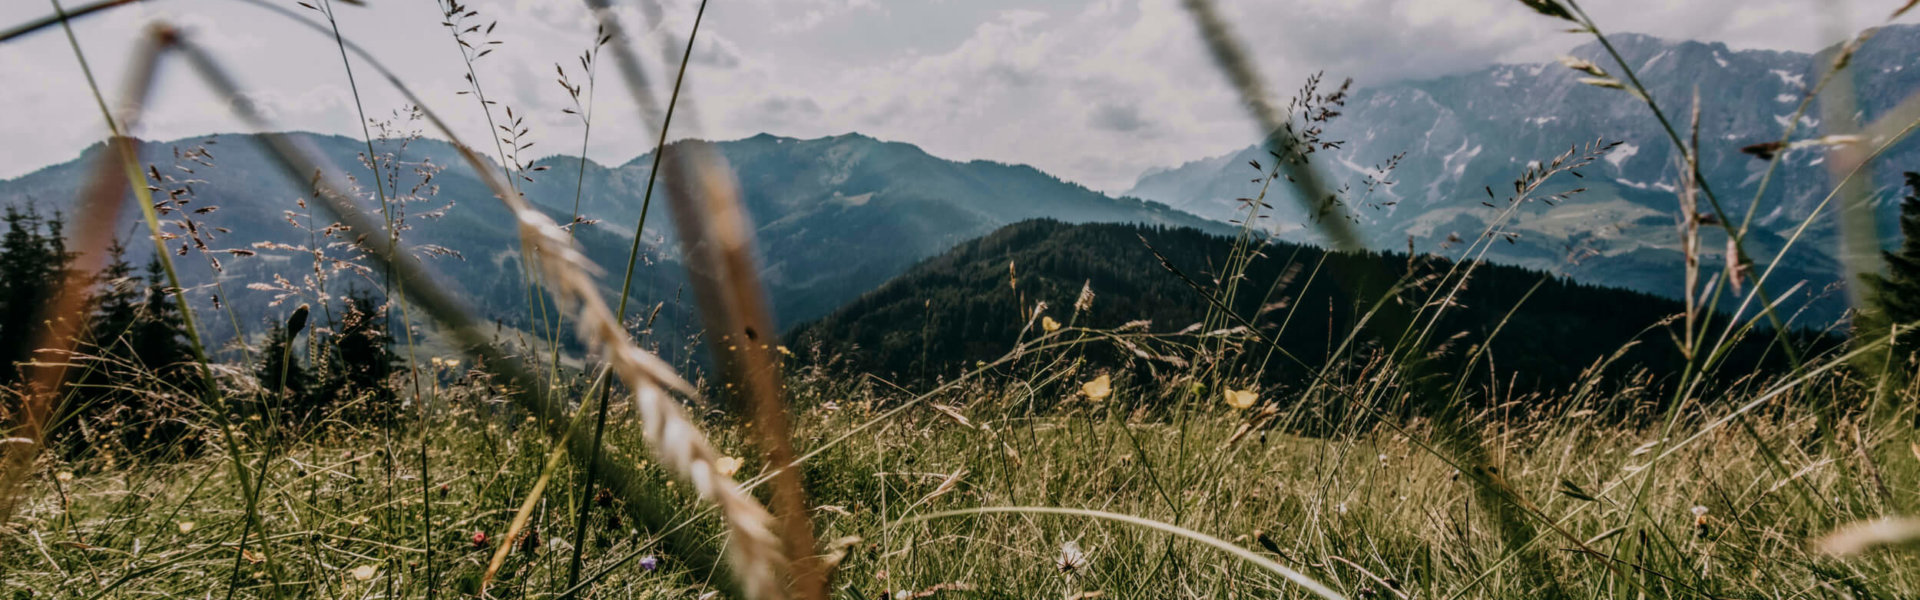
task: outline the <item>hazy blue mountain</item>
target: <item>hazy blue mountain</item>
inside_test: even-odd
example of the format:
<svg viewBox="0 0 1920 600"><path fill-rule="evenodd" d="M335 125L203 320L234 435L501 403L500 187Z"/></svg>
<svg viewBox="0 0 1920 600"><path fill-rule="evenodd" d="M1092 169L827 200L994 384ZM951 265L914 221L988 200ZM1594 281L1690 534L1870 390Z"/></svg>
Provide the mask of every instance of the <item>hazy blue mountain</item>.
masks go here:
<svg viewBox="0 0 1920 600"><path fill-rule="evenodd" d="M1622 92L1578 83L1580 74L1558 64L1505 64L1429 80L1390 83L1357 89L1325 137L1348 142L1341 148L1317 153L1315 163L1335 180L1354 186L1352 205L1374 247L1417 249L1457 256L1465 246L1448 238L1474 239L1498 211L1483 205L1490 187L1503 201L1531 161L1547 162L1572 146L1601 138L1625 143L1554 191L1583 185L1589 191L1557 206L1529 204L1509 230L1519 235L1492 248L1492 260L1569 274L1581 280L1676 296L1682 288L1678 247L1675 150L1648 109ZM1624 34L1610 38L1683 133L1695 89L1702 109L1699 137L1706 180L1736 220L1752 206L1766 162L1739 151L1746 145L1775 141L1834 50L1818 54L1730 49L1725 45ZM1176 208L1219 219L1231 218L1239 206L1234 199L1258 193L1249 159L1270 163L1264 150L1251 146L1243 150L1143 174L1128 195L1164 202ZM1820 148L1789 151L1755 212L1751 254L1769 258L1832 188ZM1862 115L1868 122L1920 89L1920 69L1911 68L1920 51L1920 25L1883 28L1852 60ZM1779 289L1803 279L1814 294L1837 280L1835 220L1823 216L1775 274ZM1883 156L1874 178L1889 235L1900 170L1920 170L1920 143L1907 140ZM1363 176L1404 151L1390 186L1362 194ZM1622 70L1593 43L1571 52L1617 74ZM1818 106L1803 117L1799 137L1819 135ZM1283 210L1274 220L1297 224L1301 219L1289 201L1270 201ZM1717 264L1724 240L1708 238L1709 264ZM1838 313L1831 299L1818 304L1824 317ZM1288 237L1312 240L1311 233L1295 230Z"/></svg>
<svg viewBox="0 0 1920 600"><path fill-rule="evenodd" d="M1222 228L1217 224L1150 202L1108 197L1025 166L979 161L961 163L932 156L914 146L852 135L805 140L762 135L715 144L736 170L758 235L764 273L781 322L798 322L819 316L928 257L1011 222L1043 216L1074 222L1107 221ZM257 256L220 255L222 289L200 288L203 300L222 293L244 323L286 310L266 308L272 292L247 288L279 276L295 282L311 270L313 259L300 253L256 248L258 242L306 244L305 213L296 202L311 190L278 174L253 135L221 135L142 144L141 161L174 181L156 186L165 190L192 188L180 214L215 205L218 210L190 216L214 236L213 249L256 249ZM428 179L419 170L439 166L426 188L431 197L408 206L408 241L446 249L428 260L493 319L524 329L531 323L512 218L460 161L450 144L417 139L404 146L384 142L375 151L400 155L401 167L387 172L404 194ZM653 157L649 155L616 167L587 162L579 202L581 216L597 221L575 229L582 246L618 285ZM669 331L683 332L691 321L690 294L682 294L683 266L678 263L664 190L660 185L643 242L645 257L634 290L643 314L658 302ZM45 212L69 207L102 146L94 145L79 158L0 183L0 204L32 203ZM564 223L573 215L579 160L554 156L536 162L549 168L522 185L528 197ZM359 139L298 133L362 183L374 180L359 160L367 148ZM151 248L131 206L117 227L136 255L144 256ZM211 282L209 262L193 252L179 259L192 282ZM364 211L380 210L369 186L358 200ZM377 278L361 277L359 286L378 286ZM440 217L426 218L428 211L444 208ZM195 161L194 148L207 151Z"/></svg>

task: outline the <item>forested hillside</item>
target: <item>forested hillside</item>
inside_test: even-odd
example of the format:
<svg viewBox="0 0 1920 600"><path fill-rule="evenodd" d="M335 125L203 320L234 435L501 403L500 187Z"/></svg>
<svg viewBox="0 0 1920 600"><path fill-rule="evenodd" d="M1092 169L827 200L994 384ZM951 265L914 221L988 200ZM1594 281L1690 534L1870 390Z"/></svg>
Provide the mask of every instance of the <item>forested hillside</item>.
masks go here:
<svg viewBox="0 0 1920 600"><path fill-rule="evenodd" d="M1218 294L1235 240L1191 229L1099 224L1076 225L1039 219L1015 224L924 262L823 319L797 328L791 342L863 368L913 381L951 375L980 361L991 361L1011 351L1025 329L1027 339L1040 335L1045 318L1069 326L1202 334L1196 327L1235 326L1239 321L1208 320L1212 305L1203 293ZM1680 303L1644 293L1582 284L1534 270L1484 263L1460 265L1446 259L1389 252L1346 254L1285 242L1269 242L1246 269L1230 306L1280 342L1285 351L1233 367L1275 384L1300 387L1308 380L1304 368L1319 368L1374 306L1357 301L1403 285L1388 312L1416 313L1415 326L1432 328L1426 352L1448 368L1465 365L1473 350L1491 341L1491 350L1479 365L1528 388L1567 384L1592 365L1626 348L1611 369L1645 368L1656 377L1679 371L1683 358L1668 339L1670 320L1683 313ZM1780 363L1764 356L1770 332L1737 347L1730 374ZM1129 348L1095 344L1088 357L1103 364L1152 363ZM1370 338L1345 351L1344 358L1363 357L1384 347ZM1074 309L1083 287L1094 294L1089 309ZM1452 285L1462 273L1469 273L1464 286ZM1181 272L1162 268L1161 256ZM1029 323L1037 303L1046 307Z"/></svg>

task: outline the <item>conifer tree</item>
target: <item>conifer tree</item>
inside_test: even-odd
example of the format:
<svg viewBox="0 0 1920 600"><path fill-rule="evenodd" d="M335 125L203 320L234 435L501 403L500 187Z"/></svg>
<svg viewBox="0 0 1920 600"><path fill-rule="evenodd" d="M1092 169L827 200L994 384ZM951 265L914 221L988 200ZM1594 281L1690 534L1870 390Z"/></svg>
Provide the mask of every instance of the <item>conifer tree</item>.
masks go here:
<svg viewBox="0 0 1920 600"><path fill-rule="evenodd" d="M35 320L42 318L42 310L57 292L71 259L60 236L63 228L58 215L50 219L43 217L34 209L8 206L0 217L8 229L0 237L0 386L9 385L20 380L19 364L30 358L32 344L43 329Z"/></svg>
<svg viewBox="0 0 1920 600"><path fill-rule="evenodd" d="M389 380L397 371L398 358L392 350L393 338L388 330L381 306L363 290L355 290L348 293L344 314L329 342L323 387L334 402L364 402L365 410L355 410L353 416L364 418L384 418L397 412L396 397Z"/></svg>
<svg viewBox="0 0 1920 600"><path fill-rule="evenodd" d="M1897 250L1883 252L1888 271L1884 275L1872 274L1865 277L1874 293L1876 317L1889 324L1909 324L1920 320L1920 173L1906 172L1905 178L1909 193L1902 203L1899 226L1904 241ZM1920 334L1909 333L1897 339L1896 350L1906 356L1920 349Z"/></svg>

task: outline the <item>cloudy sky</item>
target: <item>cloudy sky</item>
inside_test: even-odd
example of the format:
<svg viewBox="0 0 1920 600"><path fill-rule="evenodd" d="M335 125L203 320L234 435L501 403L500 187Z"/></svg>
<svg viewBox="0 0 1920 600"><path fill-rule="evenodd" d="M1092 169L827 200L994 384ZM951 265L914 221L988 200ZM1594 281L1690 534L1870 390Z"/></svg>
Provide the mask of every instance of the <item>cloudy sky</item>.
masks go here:
<svg viewBox="0 0 1920 600"><path fill-rule="evenodd" d="M711 0L687 84L697 111L675 123L675 135L727 140L763 132L803 138L854 132L915 144L944 157L1025 163L1099 190L1124 191L1143 170L1218 154L1250 144L1254 133L1218 72L1212 69L1178 0ZM1476 69L1492 62L1543 62L1583 40L1511 0L1221 0L1273 86L1289 90L1313 70L1355 79L1359 85ZM144 24L160 19L182 27L234 70L251 100L285 128L358 135L358 122L339 55L330 40L272 13L234 0L152 0L77 24L80 44L112 97ZM593 40L593 22L578 0L469 0L482 22L497 20L498 49L474 65L489 96L528 116L535 153L578 151L582 127L565 109L573 104L554 79L556 62L581 79L575 57ZM1846 30L1876 24L1900 2L1893 0L1590 0L1592 14L1606 29L1723 42L1737 48L1818 49ZM66 39L56 28L0 47L0 107L0 178L71 159L106 132ZM465 67L435 3L426 0L367 0L367 8L340 4L336 10L343 33L366 46L474 140L486 133L485 117L464 89ZM169 68L139 134L152 140L242 130L222 99L205 92L179 64ZM622 94L609 60L604 62L590 157L604 163L622 163L649 149L653 134ZM673 56L661 41L684 37L698 0L614 0L656 76ZM370 116L390 115L402 101L360 67L362 93ZM0 20L3 27L45 14L49 5L25 0L5 0ZM291 0L262 0L316 16Z"/></svg>

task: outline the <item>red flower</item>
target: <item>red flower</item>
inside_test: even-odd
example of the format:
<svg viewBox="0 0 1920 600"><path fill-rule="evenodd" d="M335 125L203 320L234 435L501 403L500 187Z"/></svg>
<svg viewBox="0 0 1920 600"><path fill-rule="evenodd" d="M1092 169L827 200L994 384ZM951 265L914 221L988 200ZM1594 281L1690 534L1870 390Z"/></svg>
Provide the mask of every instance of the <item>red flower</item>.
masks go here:
<svg viewBox="0 0 1920 600"><path fill-rule="evenodd" d="M474 548L478 549L486 547L488 537L484 531L476 530L471 537L471 541Z"/></svg>

